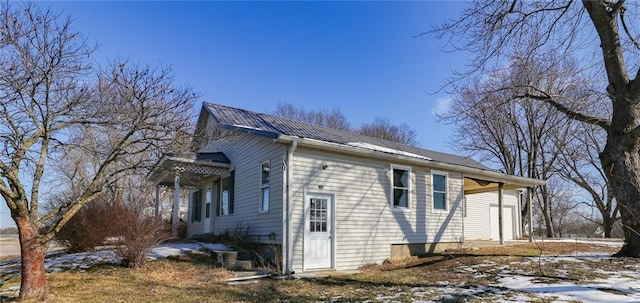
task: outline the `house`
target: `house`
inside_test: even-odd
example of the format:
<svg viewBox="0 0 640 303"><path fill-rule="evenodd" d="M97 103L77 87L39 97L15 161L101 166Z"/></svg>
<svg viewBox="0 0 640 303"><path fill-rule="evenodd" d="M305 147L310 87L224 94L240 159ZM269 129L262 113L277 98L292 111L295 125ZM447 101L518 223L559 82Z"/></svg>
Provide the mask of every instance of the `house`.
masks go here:
<svg viewBox="0 0 640 303"><path fill-rule="evenodd" d="M539 180L503 174L492 170L470 158L432 151L348 132L216 104L204 103L197 124L194 148L198 152L190 155L164 155L148 178L161 186L173 187L177 191L187 185L191 190L188 224L188 235L210 233L219 234L241 228L246 230L256 242L279 247L285 274L323 269L350 270L368 263L378 263L386 259L437 251L452 245L459 245L466 240L485 239L505 240L521 238L520 217L521 211L520 190L544 184Z"/></svg>

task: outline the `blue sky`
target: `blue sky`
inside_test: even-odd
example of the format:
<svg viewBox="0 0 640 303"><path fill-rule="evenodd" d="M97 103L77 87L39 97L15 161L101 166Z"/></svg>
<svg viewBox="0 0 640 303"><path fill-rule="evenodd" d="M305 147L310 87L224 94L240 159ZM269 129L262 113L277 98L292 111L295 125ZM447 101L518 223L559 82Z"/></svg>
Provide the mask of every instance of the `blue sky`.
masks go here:
<svg viewBox="0 0 640 303"><path fill-rule="evenodd" d="M124 57L142 64L172 66L176 84L191 86L202 95L201 100L267 113L274 110L279 102L288 102L308 109L339 108L355 127L378 116L387 117L395 124L406 123L416 129L421 147L446 152L454 152L445 142L452 134L451 127L438 122L433 112L436 107L446 104L447 95L436 92L454 69L464 69L464 55L440 51L445 42L429 35L416 38L412 37L456 16L466 4L456 1L436 2L70 2L38 3L72 17L74 28L100 47L93 58L99 62ZM0 226L14 225L3 202L0 208Z"/></svg>

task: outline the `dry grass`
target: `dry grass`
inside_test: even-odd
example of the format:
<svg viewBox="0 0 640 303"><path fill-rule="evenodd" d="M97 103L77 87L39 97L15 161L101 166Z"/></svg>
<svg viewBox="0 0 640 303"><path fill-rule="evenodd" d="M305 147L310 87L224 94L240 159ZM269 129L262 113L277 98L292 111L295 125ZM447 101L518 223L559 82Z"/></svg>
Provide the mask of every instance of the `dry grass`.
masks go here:
<svg viewBox="0 0 640 303"><path fill-rule="evenodd" d="M541 277L539 281L563 279L575 281L590 280L602 277L601 271L614 271L635 270L636 266L624 259L600 260L582 260L578 262L561 261L545 263L541 274L534 258L527 258L520 255L533 250L530 244L520 244L514 246L477 249L469 253L458 252L422 258L408 258L397 262L364 266L359 273L348 275L339 275L310 279L274 280L261 280L257 283L238 285L228 285L223 281L233 275L229 272L212 266L207 254L194 254L152 262L139 269L131 269L115 266L97 266L86 271L72 271L56 273L49 276L51 294L48 302L124 302L128 303L145 302L311 302L324 301L345 302L380 301L379 296L398 296L392 301L409 302L414 298L412 288L441 289L450 285L487 286L495 282L497 275L506 271ZM568 245L564 243L554 243L545 246L545 251L552 259L554 254L571 254L578 248L591 251L610 251L611 248ZM493 300L474 297L454 296L442 302L484 302ZM531 297L531 302L552 302L547 298ZM436 295L428 294L418 299L427 300ZM530 255L538 256L539 251Z"/></svg>
<svg viewBox="0 0 640 303"><path fill-rule="evenodd" d="M461 253L481 256L486 255L530 256L547 255L572 254L586 252L612 254L619 251L619 247L601 244L593 244L569 242L535 242L529 243L514 244L506 246L490 246L471 249L468 248L447 250L448 253L455 254Z"/></svg>

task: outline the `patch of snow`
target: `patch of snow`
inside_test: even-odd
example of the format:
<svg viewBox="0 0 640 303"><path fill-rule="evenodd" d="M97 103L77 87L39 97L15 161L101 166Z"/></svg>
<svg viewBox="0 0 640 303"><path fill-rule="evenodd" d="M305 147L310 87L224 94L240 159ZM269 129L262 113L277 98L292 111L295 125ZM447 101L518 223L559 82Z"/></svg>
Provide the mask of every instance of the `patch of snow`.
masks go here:
<svg viewBox="0 0 640 303"><path fill-rule="evenodd" d="M173 243L163 244L156 247L149 253L148 258L153 259L166 258L170 256L176 256L181 254L199 251L202 249L214 250L227 251L232 249L224 244L212 243L208 243L196 242L194 243Z"/></svg>
<svg viewBox="0 0 640 303"><path fill-rule="evenodd" d="M237 128L250 129L252 130L263 131L263 129L256 127L244 125L234 124L232 126Z"/></svg>
<svg viewBox="0 0 640 303"><path fill-rule="evenodd" d="M382 152L387 153L400 155L427 160L431 160L433 159L418 154L412 153L384 147L376 145L363 142L347 142L346 145L354 147L364 148L365 149Z"/></svg>
<svg viewBox="0 0 640 303"><path fill-rule="evenodd" d="M585 303L592 302L636 302L640 301L640 293L618 284L622 282L614 278L599 281L599 283L589 283L578 285L568 282L544 283L537 283L532 277L526 276L510 275L506 275L498 279L498 286L508 288L514 290L526 292L547 297L554 297L558 300L571 301L577 300ZM628 278L627 281L635 287L638 282L632 282Z"/></svg>

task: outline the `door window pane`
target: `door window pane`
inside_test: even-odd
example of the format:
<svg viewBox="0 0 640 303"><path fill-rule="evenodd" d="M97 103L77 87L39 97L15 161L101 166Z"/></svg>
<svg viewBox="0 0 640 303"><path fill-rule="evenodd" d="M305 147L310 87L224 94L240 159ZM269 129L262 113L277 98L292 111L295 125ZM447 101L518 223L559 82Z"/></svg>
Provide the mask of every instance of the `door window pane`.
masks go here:
<svg viewBox="0 0 640 303"><path fill-rule="evenodd" d="M310 198L309 217L308 215L309 220L310 232L327 232L327 223L328 219L327 214L327 208L328 200L324 199Z"/></svg>

